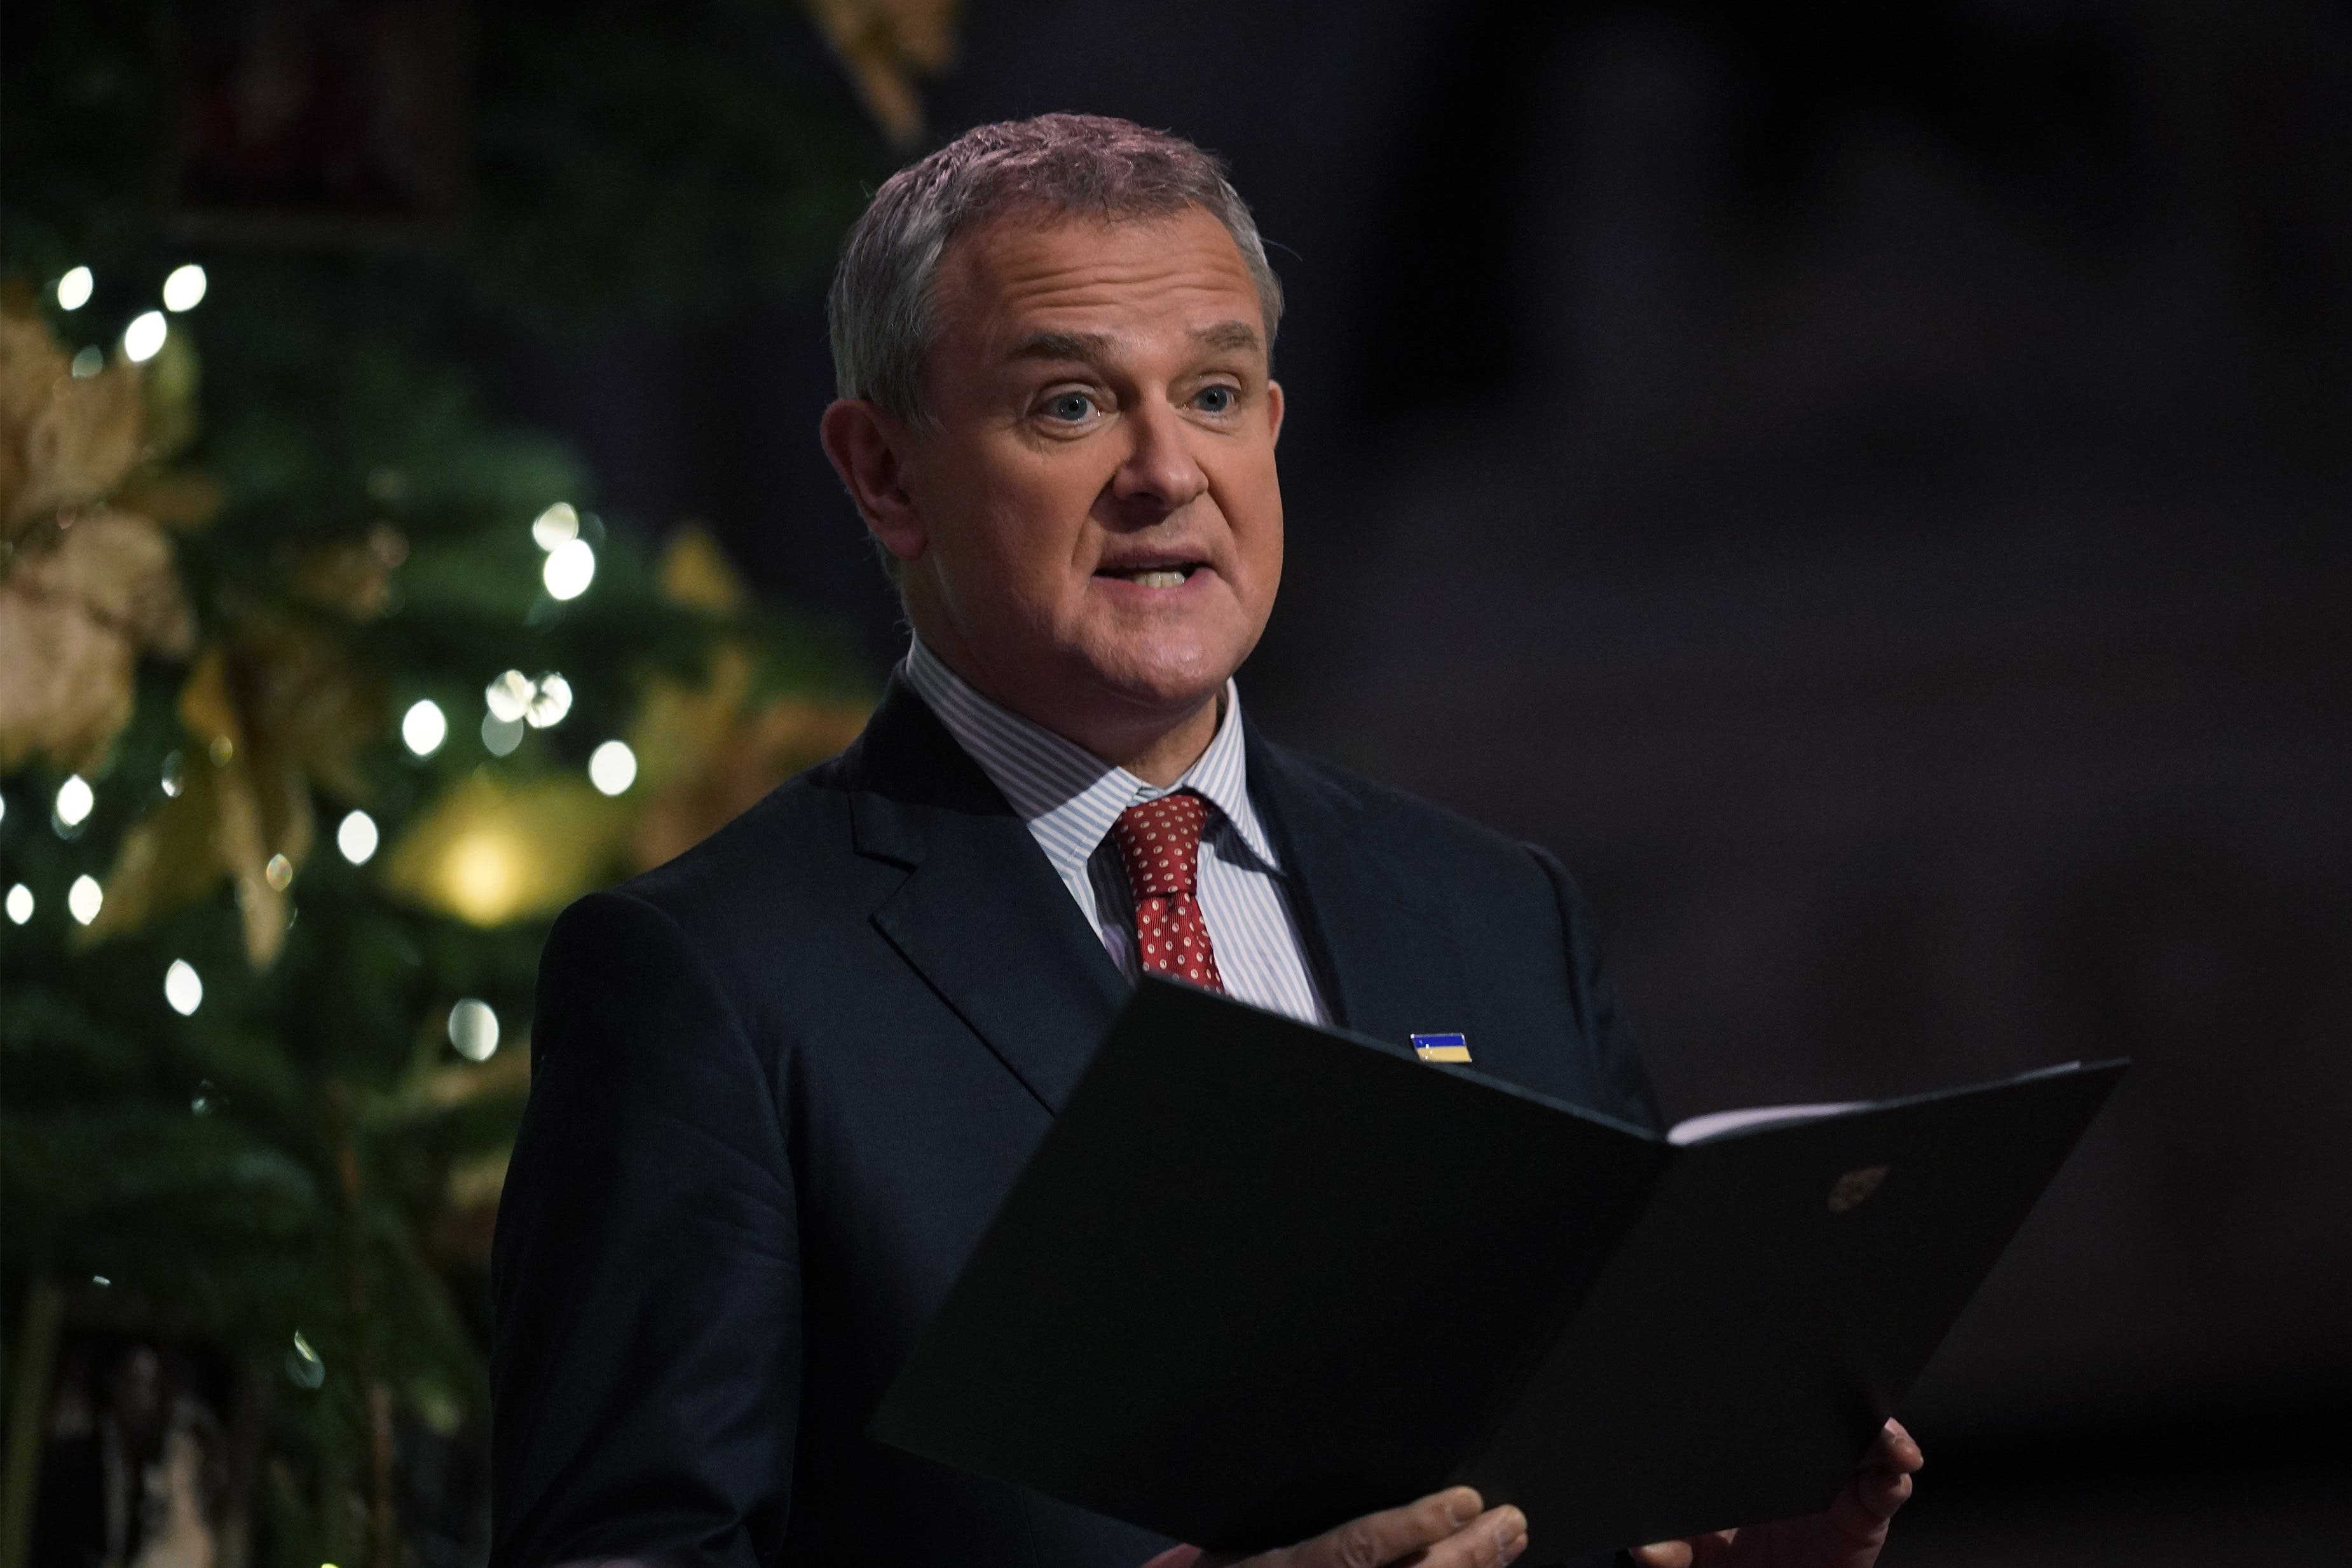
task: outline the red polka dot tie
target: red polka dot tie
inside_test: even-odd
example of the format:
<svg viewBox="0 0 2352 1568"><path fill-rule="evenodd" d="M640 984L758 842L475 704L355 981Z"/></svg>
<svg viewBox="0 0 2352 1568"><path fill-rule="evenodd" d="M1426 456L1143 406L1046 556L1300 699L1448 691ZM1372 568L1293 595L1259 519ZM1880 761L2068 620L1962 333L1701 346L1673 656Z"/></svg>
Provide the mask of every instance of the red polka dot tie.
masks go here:
<svg viewBox="0 0 2352 1568"><path fill-rule="evenodd" d="M1221 993L1225 988L1216 966L1209 932L1197 898L1197 861L1202 833L1211 809L1201 796L1186 791L1130 806L1115 821L1110 833L1119 851L1134 898L1137 951L1141 970L1174 977Z"/></svg>

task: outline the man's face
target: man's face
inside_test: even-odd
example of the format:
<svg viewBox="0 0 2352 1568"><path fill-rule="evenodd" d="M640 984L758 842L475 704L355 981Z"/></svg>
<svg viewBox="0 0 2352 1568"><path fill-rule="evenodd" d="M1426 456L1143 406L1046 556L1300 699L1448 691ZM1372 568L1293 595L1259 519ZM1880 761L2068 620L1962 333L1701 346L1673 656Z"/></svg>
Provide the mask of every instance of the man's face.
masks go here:
<svg viewBox="0 0 2352 1568"><path fill-rule="evenodd" d="M1282 563L1282 510L1275 458L1282 392L1271 381L1259 299L1235 244L1216 218L1197 207L1163 219L1109 222L1015 214L955 239L943 259L927 391L936 426L901 433L908 528L877 530L902 559L902 586L918 632L992 696L1047 725L1078 736L1185 716L1213 697L1258 641L1275 598Z"/></svg>

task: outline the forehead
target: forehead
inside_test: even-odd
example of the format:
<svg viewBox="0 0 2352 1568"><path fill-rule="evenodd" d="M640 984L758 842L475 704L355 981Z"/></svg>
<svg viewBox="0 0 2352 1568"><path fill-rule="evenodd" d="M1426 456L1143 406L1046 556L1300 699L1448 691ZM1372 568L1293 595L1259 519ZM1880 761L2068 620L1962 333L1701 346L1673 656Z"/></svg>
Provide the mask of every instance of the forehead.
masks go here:
<svg viewBox="0 0 2352 1568"><path fill-rule="evenodd" d="M1108 220L1027 210L1007 214L951 241L940 267L940 338L962 351L993 358L1039 331L1076 331L1136 340L1168 332L1186 336L1203 327L1237 319L1256 322L1262 315L1255 285L1233 237L1212 214L1196 206L1162 216Z"/></svg>

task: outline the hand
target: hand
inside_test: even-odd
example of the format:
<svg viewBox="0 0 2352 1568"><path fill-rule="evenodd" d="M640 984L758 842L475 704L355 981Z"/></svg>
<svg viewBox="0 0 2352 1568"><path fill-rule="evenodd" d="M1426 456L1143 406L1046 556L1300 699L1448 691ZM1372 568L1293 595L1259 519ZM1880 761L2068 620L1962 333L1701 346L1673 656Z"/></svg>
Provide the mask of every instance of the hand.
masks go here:
<svg viewBox="0 0 2352 1568"><path fill-rule="evenodd" d="M1920 1448L1898 1422L1889 1419L1859 1466L1850 1485L1826 1511L1800 1518L1642 1547L1631 1555L1646 1568L1872 1568L1885 1540L1892 1517L1913 1492L1912 1477L1925 1463Z"/></svg>
<svg viewBox="0 0 2352 1568"><path fill-rule="evenodd" d="M1514 1507L1486 1510L1476 1490L1455 1487L1402 1508L1364 1516L1297 1545L1243 1559L1225 1554L1205 1554L1198 1547L1180 1546L1156 1556L1143 1568L1384 1568L1388 1564L1410 1562L1413 1568L1501 1568L1521 1554L1527 1544L1526 1518Z"/></svg>

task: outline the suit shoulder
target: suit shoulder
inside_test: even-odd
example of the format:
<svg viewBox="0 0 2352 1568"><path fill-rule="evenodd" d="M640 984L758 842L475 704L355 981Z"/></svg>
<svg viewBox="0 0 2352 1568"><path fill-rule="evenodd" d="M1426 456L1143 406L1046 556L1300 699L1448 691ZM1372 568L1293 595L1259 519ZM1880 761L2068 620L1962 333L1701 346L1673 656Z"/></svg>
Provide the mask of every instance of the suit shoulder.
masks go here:
<svg viewBox="0 0 2352 1568"><path fill-rule="evenodd" d="M1291 787L1316 791L1338 810L1360 816L1364 830L1392 852L1415 860L1431 860L1463 868L1481 868L1514 877L1539 873L1540 865L1530 847L1449 809L1308 754L1268 743L1265 750L1286 773Z"/></svg>
<svg viewBox="0 0 2352 1568"><path fill-rule="evenodd" d="M750 905L779 913L804 901L817 908L845 890L838 883L854 871L848 802L836 759L789 779L734 819L673 859L623 883L614 891L656 908L690 933L731 923Z"/></svg>

